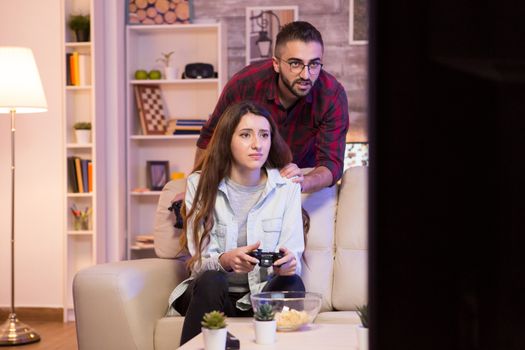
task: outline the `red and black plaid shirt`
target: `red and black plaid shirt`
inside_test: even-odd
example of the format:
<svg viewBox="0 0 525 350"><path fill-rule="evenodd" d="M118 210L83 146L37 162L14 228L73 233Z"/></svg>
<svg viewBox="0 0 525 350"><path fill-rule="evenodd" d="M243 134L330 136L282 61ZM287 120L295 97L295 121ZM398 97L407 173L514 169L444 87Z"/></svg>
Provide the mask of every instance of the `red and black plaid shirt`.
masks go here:
<svg viewBox="0 0 525 350"><path fill-rule="evenodd" d="M301 168L324 166L331 171L335 183L342 176L346 134L349 126L348 105L346 93L341 84L331 75L322 70L319 76L308 95L300 99L290 108L286 109L280 104L277 83L278 75L273 69L272 60L267 60L247 66L233 76L225 87L221 95L213 113L202 130L197 143L198 147L204 149L207 145L220 116L230 104L246 100L256 101L269 111L278 126L280 133L291 149L293 156L293 162Z"/></svg>

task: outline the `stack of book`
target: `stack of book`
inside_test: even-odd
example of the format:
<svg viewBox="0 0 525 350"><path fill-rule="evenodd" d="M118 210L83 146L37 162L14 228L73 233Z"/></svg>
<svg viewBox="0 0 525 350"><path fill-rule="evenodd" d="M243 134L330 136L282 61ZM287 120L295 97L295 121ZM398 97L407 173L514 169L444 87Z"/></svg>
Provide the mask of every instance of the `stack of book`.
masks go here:
<svg viewBox="0 0 525 350"><path fill-rule="evenodd" d="M206 122L206 119L169 119L167 134L179 135L190 134L199 134L202 127Z"/></svg>
<svg viewBox="0 0 525 350"><path fill-rule="evenodd" d="M73 156L67 157L68 163L68 176L70 191L74 193L83 193L92 192L93 186L93 176L92 161L88 159L83 159Z"/></svg>
<svg viewBox="0 0 525 350"><path fill-rule="evenodd" d="M91 58L89 54L85 54L74 51L76 52L66 53L66 84L69 86L87 86L91 84L91 65L90 67Z"/></svg>

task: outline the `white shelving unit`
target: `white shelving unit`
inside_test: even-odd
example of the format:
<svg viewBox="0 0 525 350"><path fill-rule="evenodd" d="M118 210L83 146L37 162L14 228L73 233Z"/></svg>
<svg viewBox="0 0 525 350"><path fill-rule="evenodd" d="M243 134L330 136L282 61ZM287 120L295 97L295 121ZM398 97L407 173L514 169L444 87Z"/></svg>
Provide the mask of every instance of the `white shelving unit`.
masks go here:
<svg viewBox="0 0 525 350"><path fill-rule="evenodd" d="M137 235L149 235L153 233L154 217L160 191L148 191L146 161L169 161L169 172L182 172L187 176L192 169L198 135L143 135L134 94L134 86L141 84L158 84L161 90L165 112L168 118L189 119L198 118L207 119L213 110L227 78L227 56L225 35L226 31L223 22L201 24L147 25L128 25L126 34L127 110L127 249L129 259L154 256L153 249L138 249L133 247ZM186 64L199 62L212 64L217 74L218 78L200 79L134 80L135 71L141 69L148 71L157 69L163 72L163 65L157 61L161 54L174 51L171 61L180 78Z"/></svg>
<svg viewBox="0 0 525 350"><path fill-rule="evenodd" d="M74 321L74 315L72 289L72 281L77 271L85 267L104 261L105 254L104 237L104 199L98 194L103 192L102 169L104 149L103 144L104 94L103 76L101 72L103 65L100 47L103 47L103 0L61 0L62 18L63 58L62 71L63 91L64 159L65 182L64 194L64 300L63 304L64 316L64 321ZM92 161L92 192L74 194L68 173L68 166L67 157L75 156ZM67 71L66 54L74 52L88 55L90 61L87 66L88 84L77 86L71 86L67 84ZM70 14L89 14L91 23L90 42L76 42L73 34L66 25ZM76 122L91 122L92 126L91 143L81 144L76 143L73 126ZM88 228L79 230L75 228L73 216L70 209L74 204L79 209L92 208Z"/></svg>

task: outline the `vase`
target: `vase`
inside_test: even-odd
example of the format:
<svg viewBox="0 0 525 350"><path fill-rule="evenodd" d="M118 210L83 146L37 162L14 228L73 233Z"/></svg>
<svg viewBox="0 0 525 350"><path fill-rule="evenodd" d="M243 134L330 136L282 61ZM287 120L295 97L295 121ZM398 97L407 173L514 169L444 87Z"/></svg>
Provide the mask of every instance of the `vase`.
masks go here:
<svg viewBox="0 0 525 350"><path fill-rule="evenodd" d="M86 144L90 143L91 134L91 130L81 129L75 129L76 142L79 144Z"/></svg>
<svg viewBox="0 0 525 350"><path fill-rule="evenodd" d="M368 350L368 328L363 327L362 325L358 325L356 329L357 329L357 336L358 340L359 350Z"/></svg>
<svg viewBox="0 0 525 350"><path fill-rule="evenodd" d="M257 344L267 345L275 343L276 335L276 320L268 321L262 321L254 320L255 336L255 340Z"/></svg>
<svg viewBox="0 0 525 350"><path fill-rule="evenodd" d="M200 328L203 334L204 344L205 350L224 350L226 346L227 328L214 329Z"/></svg>
<svg viewBox="0 0 525 350"><path fill-rule="evenodd" d="M76 216L78 217L74 217L74 224L73 222L74 230L77 231L85 231L89 230L89 219L88 217Z"/></svg>
<svg viewBox="0 0 525 350"><path fill-rule="evenodd" d="M173 80L177 79L178 71L178 69L174 67L169 66L164 68L165 78L167 80Z"/></svg>
<svg viewBox="0 0 525 350"><path fill-rule="evenodd" d="M77 43L78 42L89 42L90 38L90 30L77 30L75 31L74 31Z"/></svg>

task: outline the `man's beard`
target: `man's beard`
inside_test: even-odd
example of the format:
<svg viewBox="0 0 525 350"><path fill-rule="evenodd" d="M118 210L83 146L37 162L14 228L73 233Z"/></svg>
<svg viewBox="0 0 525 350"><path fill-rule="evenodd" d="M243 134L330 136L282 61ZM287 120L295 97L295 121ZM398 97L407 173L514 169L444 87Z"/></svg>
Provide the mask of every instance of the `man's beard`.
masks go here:
<svg viewBox="0 0 525 350"><path fill-rule="evenodd" d="M280 75L280 79L281 79L285 87L295 96L299 98L306 96L310 91L313 85L312 81L309 79L301 79L303 78L295 79L291 84L289 80L288 80L282 75ZM293 86L298 82L302 82L308 82L310 83L310 87L306 90L295 90Z"/></svg>

